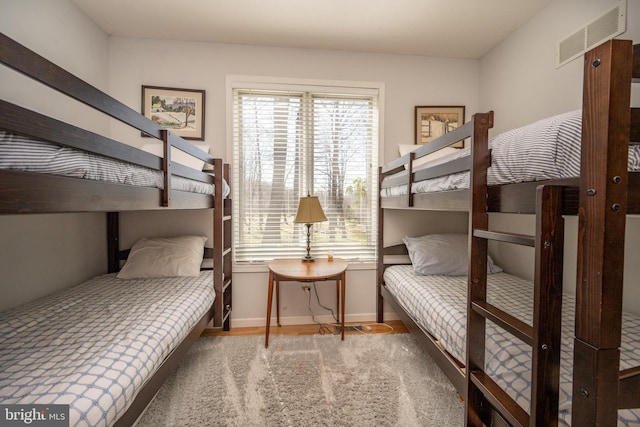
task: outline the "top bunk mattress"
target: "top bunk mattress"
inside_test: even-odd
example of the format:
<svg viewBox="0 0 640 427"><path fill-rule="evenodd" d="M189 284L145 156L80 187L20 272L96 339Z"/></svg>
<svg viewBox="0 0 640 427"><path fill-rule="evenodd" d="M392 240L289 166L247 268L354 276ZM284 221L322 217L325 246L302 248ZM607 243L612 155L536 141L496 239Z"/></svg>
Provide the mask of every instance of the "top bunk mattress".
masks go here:
<svg viewBox="0 0 640 427"><path fill-rule="evenodd" d="M488 185L495 185L569 178L574 178L580 176L580 170L582 111L577 110L540 120L525 126L505 132L492 139L489 143L491 151L491 165L488 169ZM412 193L425 193L470 188L469 171L412 183ZM470 155L470 149L466 148L422 164L414 169L414 171L430 167ZM640 145L629 145L628 171L640 172ZM383 189L380 196L385 197L399 196L407 194L407 185L402 185ZM408 173L400 172L384 178L387 179Z"/></svg>
<svg viewBox="0 0 640 427"><path fill-rule="evenodd" d="M420 327L436 337L445 349L458 360L464 363L466 351L467 276L418 276L414 274L412 265L396 265L386 269L384 275L385 284L400 304ZM531 347L487 320L486 361L486 370L498 384L525 409L529 408L531 375ZM506 273L488 274L487 301L509 313L530 325L533 317L533 283ZM562 322L559 413L561 425L569 425L571 406L575 297L565 294L562 307ZM625 369L640 365L640 316L624 313L620 368ZM620 425L640 425L640 409L619 410Z"/></svg>
<svg viewBox="0 0 640 427"><path fill-rule="evenodd" d="M69 426L110 426L124 413L148 379L158 368L166 357L186 336L213 304L214 297L212 271L206 271L195 277L172 277L157 279L117 279L114 274L103 275L29 304L0 313L0 404L69 404Z"/></svg>
<svg viewBox="0 0 640 427"><path fill-rule="evenodd" d="M0 130L0 169L9 169L93 180L137 186L150 187L164 189L164 179L162 171L155 170L121 161L43 141L37 140L6 132ZM171 181L174 190L210 195L214 195L214 185L175 176ZM223 194L226 198L230 192L228 184L223 180Z"/></svg>

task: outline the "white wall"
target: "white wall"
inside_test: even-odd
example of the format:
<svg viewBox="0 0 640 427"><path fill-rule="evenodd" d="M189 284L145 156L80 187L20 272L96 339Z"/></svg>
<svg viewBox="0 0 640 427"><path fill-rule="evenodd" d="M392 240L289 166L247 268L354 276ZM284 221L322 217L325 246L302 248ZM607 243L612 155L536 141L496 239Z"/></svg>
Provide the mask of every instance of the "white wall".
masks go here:
<svg viewBox="0 0 640 427"><path fill-rule="evenodd" d="M0 310L5 309L42 296L64 287L75 284L106 270L106 224L103 214L66 214L62 215L0 215L0 294ZM0 31L103 90L108 89L108 36L67 0L2 0L0 10ZM97 132L108 132L108 122L95 114L86 114L78 104L32 82L28 79L2 66L0 70L0 85L3 99L75 123L81 123Z"/></svg>
<svg viewBox="0 0 640 427"><path fill-rule="evenodd" d="M505 131L552 115L580 108L582 100L582 56L559 68L555 68L555 43L572 33L617 4L616 0L553 0L544 9L481 59L480 90L481 109L492 109L495 113L494 133ZM636 43L640 42L640 3L636 0L627 0L627 31L618 38L635 40ZM640 98L635 97L636 105L640 105ZM640 96L640 91L636 89L635 94Z"/></svg>
<svg viewBox="0 0 640 427"><path fill-rule="evenodd" d="M494 134L555 114L580 108L582 101L582 74L583 62L581 57L560 68L555 67L555 43L616 5L616 0L553 0L548 6L481 60L480 81L481 109L493 109L495 113ZM627 222L624 303L625 309L640 314L640 218L630 216ZM509 271L530 279L533 277L533 250L508 246L491 245L492 253L497 263ZM576 262L577 217L567 217L566 222L566 235L564 285L569 292L573 292L575 288ZM491 226L501 230L534 233L535 222L532 216L491 215ZM627 31L618 37L640 43L640 3L636 0L627 0ZM631 103L636 107L640 106L640 88L634 86Z"/></svg>
<svg viewBox="0 0 640 427"><path fill-rule="evenodd" d="M226 136L225 77L229 74L310 79L384 82L386 95L383 161L387 161L397 157L397 144L412 144L414 139L414 105L466 105L468 117L477 111L478 103L479 62L475 60L448 59L401 55L391 55L319 50L277 48L239 45L112 37L110 45L111 86L112 96L139 110L141 85L150 85L206 89L206 143L211 146L211 153L229 158L231 148ZM113 122L113 137L131 139L134 145L149 142Z"/></svg>
<svg viewBox="0 0 640 427"><path fill-rule="evenodd" d="M206 140L212 153L229 161L232 153L231 142L227 140L226 93L226 75L244 75L349 81L381 82L385 85L384 128L380 159L382 163L397 157L397 144L412 144L414 136L414 105L466 105L468 117L477 111L478 97L479 61L333 51L260 47L254 46L155 40L113 37L110 44L111 94L134 108L140 108L140 85L150 85L206 89ZM234 270L232 323L236 326L265 324L267 269L263 266L248 271ZM361 321L374 319L376 274L374 264L363 266L351 266L347 276L347 320ZM294 284L284 284L282 291L282 323L307 323L311 322L304 293ZM143 144L148 141L113 122L112 133L118 139L123 138L135 145ZM444 223L455 229L466 226L466 217L451 219L451 215L439 215L431 226ZM332 304L335 298L332 286L318 285L323 304ZM129 213L121 216L128 229L136 230L141 219L133 219ZM407 231L399 230L395 238L398 242ZM183 221L175 213L174 217L176 225ZM162 232L175 232L161 227Z"/></svg>
<svg viewBox="0 0 640 427"><path fill-rule="evenodd" d="M108 93L109 73L108 50L109 39L107 35L80 11L68 0L2 0L0 18L0 31L44 57L100 89ZM96 132L104 134L109 131L108 122L102 115L96 112L90 112L81 104L9 69L3 66L0 70L0 79L3 99L84 127Z"/></svg>

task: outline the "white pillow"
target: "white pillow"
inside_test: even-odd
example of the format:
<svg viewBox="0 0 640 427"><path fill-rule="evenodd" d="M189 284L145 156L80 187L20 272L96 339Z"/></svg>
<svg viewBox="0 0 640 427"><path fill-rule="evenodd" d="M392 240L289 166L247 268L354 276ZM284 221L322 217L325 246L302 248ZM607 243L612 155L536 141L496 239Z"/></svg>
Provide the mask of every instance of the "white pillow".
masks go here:
<svg viewBox="0 0 640 427"><path fill-rule="evenodd" d="M201 236L184 236L172 238L142 238L133 245L127 260L117 277L122 279L191 276L199 276L204 250L204 244L208 238Z"/></svg>
<svg viewBox="0 0 640 427"><path fill-rule="evenodd" d="M171 160L196 170L202 171L205 164L203 160L199 159L172 146L171 155ZM141 147L142 150L160 157L164 157L164 144L160 143L154 143L150 144L146 144ZM209 145L194 145L198 148L207 153L209 153Z"/></svg>
<svg viewBox="0 0 640 427"><path fill-rule="evenodd" d="M405 237L403 240L408 250L414 269L414 274L420 275L466 276L468 273L468 236L465 234L432 234L420 237ZM489 274L494 273L498 273L503 270L494 264L490 256L488 256L487 263L487 271Z"/></svg>
<svg viewBox="0 0 640 427"><path fill-rule="evenodd" d="M419 166L432 161L449 154L456 153L460 153L459 149L451 147L445 147L435 152L422 157L414 161L413 167L414 169ZM400 157L423 146L422 145L410 144L412 145L404 144L398 145ZM407 169L409 165L405 165L405 169Z"/></svg>

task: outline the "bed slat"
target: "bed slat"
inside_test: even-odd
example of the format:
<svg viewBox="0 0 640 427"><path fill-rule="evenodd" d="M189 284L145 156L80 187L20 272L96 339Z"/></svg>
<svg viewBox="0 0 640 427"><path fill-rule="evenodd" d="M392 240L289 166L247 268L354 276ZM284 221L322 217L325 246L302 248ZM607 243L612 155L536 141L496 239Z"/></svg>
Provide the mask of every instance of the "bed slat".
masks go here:
<svg viewBox="0 0 640 427"><path fill-rule="evenodd" d="M77 127L0 99L0 128L9 130L15 133L96 154L157 170L162 168L161 159L149 153L136 149L131 146ZM39 126L34 126L35 122Z"/></svg>
<svg viewBox="0 0 640 427"><path fill-rule="evenodd" d="M451 174L470 170L471 166L471 158L468 156L461 158L452 160L443 164L419 170L414 173L414 182L444 176Z"/></svg>
<svg viewBox="0 0 640 427"><path fill-rule="evenodd" d="M527 235L512 233L504 233L492 231L482 230L474 230L473 234L474 236L486 239L525 246L534 247L535 245L535 236L531 236Z"/></svg>
<svg viewBox="0 0 640 427"><path fill-rule="evenodd" d="M0 170L0 214L33 213L78 212L99 212L137 210L158 210L162 195L159 189L147 187L138 187L72 178L17 171ZM214 202L210 195L199 194L180 191L172 191L175 204L181 209L191 209L214 208Z"/></svg>
<svg viewBox="0 0 640 427"><path fill-rule="evenodd" d="M475 302L471 304L473 310L480 314L487 319L493 322L522 341L527 344L532 345L533 341L533 328L529 325L510 315L510 314L487 302Z"/></svg>

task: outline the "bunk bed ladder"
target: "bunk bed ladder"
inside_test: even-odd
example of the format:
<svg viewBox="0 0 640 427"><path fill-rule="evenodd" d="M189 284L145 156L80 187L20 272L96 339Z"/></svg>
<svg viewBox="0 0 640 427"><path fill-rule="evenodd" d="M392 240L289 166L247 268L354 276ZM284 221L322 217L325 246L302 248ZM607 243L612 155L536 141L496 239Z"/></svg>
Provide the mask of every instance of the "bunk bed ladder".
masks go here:
<svg viewBox="0 0 640 427"><path fill-rule="evenodd" d="M467 384L466 425L474 426L493 425L533 426L557 424L558 409L561 311L562 297L562 275L564 232L564 221L562 217L562 187L546 185L537 187L536 202L536 236L489 231L487 208L487 169L489 162L488 144L480 138L473 137L471 142L472 150L470 230L467 323ZM535 278L533 327L487 302L487 254L488 240L535 247ZM485 371L485 333L487 319L532 347L531 404L529 413L502 389Z"/></svg>
<svg viewBox="0 0 640 427"><path fill-rule="evenodd" d="M564 231L564 221L562 217L562 186L540 186L537 190L536 223L536 236L489 231L483 226L473 228L470 247L471 255L468 318L468 336L467 351L468 386L467 425L499 425L502 421L510 425L520 426L557 425L558 409L561 312L562 298L562 274ZM534 309L532 326L487 302L487 246L488 240L526 246L535 247ZM532 347L531 402L529 413L518 404L484 372L485 360L485 333L487 319Z"/></svg>

